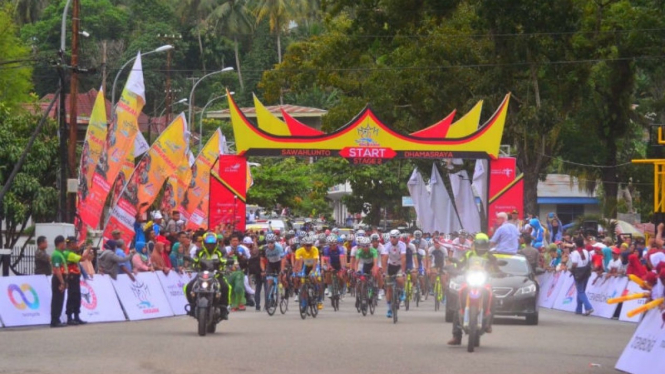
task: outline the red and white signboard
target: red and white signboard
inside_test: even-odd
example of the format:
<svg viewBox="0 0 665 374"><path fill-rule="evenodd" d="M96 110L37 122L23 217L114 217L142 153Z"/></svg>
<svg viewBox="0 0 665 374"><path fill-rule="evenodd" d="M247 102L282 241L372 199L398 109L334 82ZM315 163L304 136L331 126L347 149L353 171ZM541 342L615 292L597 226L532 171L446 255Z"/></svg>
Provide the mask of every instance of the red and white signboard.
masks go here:
<svg viewBox="0 0 665 374"><path fill-rule="evenodd" d="M110 276L97 274L90 280L81 280L81 311L80 318L87 322L110 322L127 321L115 292ZM66 311L66 307L63 308L63 313L61 317L61 322L67 322ZM67 301L67 294L65 299L65 307Z"/></svg>

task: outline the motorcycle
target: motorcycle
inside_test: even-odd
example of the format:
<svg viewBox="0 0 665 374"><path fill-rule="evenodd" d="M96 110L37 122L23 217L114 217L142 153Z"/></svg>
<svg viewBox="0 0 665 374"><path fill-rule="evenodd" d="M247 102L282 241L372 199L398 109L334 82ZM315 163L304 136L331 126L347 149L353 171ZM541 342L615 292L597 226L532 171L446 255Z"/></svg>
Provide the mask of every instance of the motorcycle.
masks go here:
<svg viewBox="0 0 665 374"><path fill-rule="evenodd" d="M461 288L459 292L459 301L465 300L463 313L459 315L461 328L468 337L468 341L467 352L474 352L474 349L480 345L480 337L485 333L486 329L491 323L491 315L485 316L484 306L491 302L491 287L488 287L488 273L485 271L484 260L479 258L471 258L469 265L469 269L466 273L466 286ZM464 299L463 293L466 294Z"/></svg>
<svg viewBox="0 0 665 374"><path fill-rule="evenodd" d="M217 271L209 271L205 270L197 275L197 279L193 286L192 291L195 295L195 307L194 316L198 322L198 334L203 337L208 333L214 333L216 330L216 325L221 322L228 313L228 306L221 305L220 300L222 296L220 282L216 277Z"/></svg>

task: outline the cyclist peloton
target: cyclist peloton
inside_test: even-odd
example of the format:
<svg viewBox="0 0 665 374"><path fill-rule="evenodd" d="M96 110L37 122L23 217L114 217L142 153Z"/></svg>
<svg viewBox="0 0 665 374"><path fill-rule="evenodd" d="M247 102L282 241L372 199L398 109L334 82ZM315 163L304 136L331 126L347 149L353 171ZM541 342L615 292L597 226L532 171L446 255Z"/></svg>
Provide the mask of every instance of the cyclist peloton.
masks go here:
<svg viewBox="0 0 665 374"><path fill-rule="evenodd" d="M303 246L295 252L295 257L296 263L295 267L296 273L302 276L309 276L313 284L320 289L317 309L323 309L321 284L319 280L320 276L319 255L319 249L313 246L315 238L311 236L306 236L301 241Z"/></svg>
<svg viewBox="0 0 665 374"><path fill-rule="evenodd" d="M406 246L404 242L400 241L400 232L397 230L390 230L390 239L384 246L384 251L382 254L382 263L383 267L386 271L388 276L394 276L401 272L401 270L406 268ZM388 287L386 294L387 306L388 306L387 317L392 318L391 302L392 294L392 288ZM403 290L404 284L404 277L396 277L398 288ZM400 296L401 300L405 299L403 292Z"/></svg>

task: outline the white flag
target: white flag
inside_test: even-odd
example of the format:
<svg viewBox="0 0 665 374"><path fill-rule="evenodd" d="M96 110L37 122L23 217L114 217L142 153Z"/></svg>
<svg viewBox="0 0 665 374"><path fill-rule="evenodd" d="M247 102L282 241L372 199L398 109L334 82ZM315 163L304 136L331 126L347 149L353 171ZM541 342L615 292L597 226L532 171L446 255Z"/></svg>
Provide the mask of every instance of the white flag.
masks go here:
<svg viewBox="0 0 665 374"><path fill-rule="evenodd" d="M473 188L475 189L477 196L482 200L483 207L487 208L487 169L487 160L478 159L476 161L475 168L473 176Z"/></svg>
<svg viewBox="0 0 665 374"><path fill-rule="evenodd" d="M479 211L471 187L471 182L465 169L460 171L460 172L450 175L451 181L453 188L454 197L458 215L464 230L470 233L475 233L480 232L481 228L480 217Z"/></svg>

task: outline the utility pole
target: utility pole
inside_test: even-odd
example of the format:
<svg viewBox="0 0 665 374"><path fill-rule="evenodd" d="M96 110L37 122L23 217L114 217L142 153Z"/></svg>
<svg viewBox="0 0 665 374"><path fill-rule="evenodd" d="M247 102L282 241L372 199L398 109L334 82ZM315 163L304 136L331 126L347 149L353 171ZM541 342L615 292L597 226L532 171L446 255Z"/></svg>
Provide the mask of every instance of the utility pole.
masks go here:
<svg viewBox="0 0 665 374"><path fill-rule="evenodd" d="M167 72L165 90L165 102L166 114L165 121L167 127L170 124L171 120L173 97L173 91L171 88L171 75L172 53L172 49L167 50L167 63L166 70ZM158 34L158 38L166 44L175 45L175 41L182 39L182 35L178 34Z"/></svg>
<svg viewBox="0 0 665 374"><path fill-rule="evenodd" d="M72 11L72 49L71 64L72 72L70 88L69 134L68 155L69 178L76 178L77 168L76 155L77 135L78 123L77 108L78 78L77 73L78 67L79 21L80 5L79 0L73 0ZM72 195L67 194L67 209L63 218L67 222L73 222L75 210L75 201Z"/></svg>
<svg viewBox="0 0 665 374"><path fill-rule="evenodd" d="M64 51L60 49L60 66L58 67L59 79L59 104L58 108L59 120L59 139L60 169L58 185L59 185L59 201L57 218L58 222L65 222L67 203L67 139L66 110L65 101L66 97L65 90L65 71L66 67L64 61Z"/></svg>
<svg viewBox="0 0 665 374"><path fill-rule="evenodd" d="M102 89L104 93L104 95L106 95L106 91L107 69L107 42L105 39L102 43Z"/></svg>

